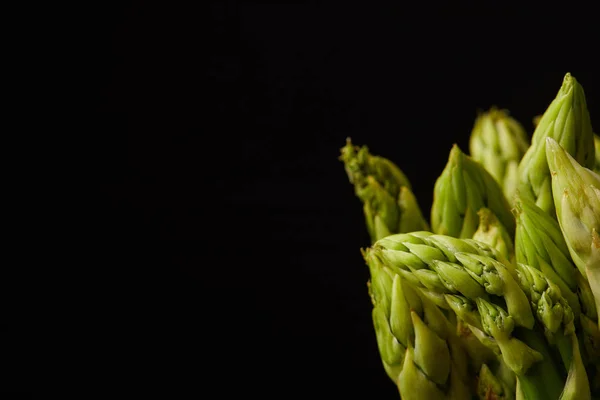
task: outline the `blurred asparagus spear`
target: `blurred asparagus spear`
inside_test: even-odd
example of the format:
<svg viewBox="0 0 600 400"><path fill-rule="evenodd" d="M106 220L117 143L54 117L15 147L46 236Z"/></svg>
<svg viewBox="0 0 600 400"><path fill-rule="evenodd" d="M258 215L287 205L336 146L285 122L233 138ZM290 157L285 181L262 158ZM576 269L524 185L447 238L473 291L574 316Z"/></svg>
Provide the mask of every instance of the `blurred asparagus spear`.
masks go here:
<svg viewBox="0 0 600 400"><path fill-rule="evenodd" d="M513 197L517 188L518 180L518 165L529 146L529 140L523 126L516 120L509 115L508 111L492 107L491 109L478 115L470 136L469 146L470 156L479 163L494 177L501 187L507 199L512 203Z"/></svg>
<svg viewBox="0 0 600 400"><path fill-rule="evenodd" d="M405 174L390 160L382 157L370 154L366 146L358 147L353 145L349 137L346 144L341 150L340 160L343 161L348 178L355 188L355 194L362 201L365 221L372 243L381 238L390 234L422 230L428 230L429 226L423 215L416 199L411 189L411 185Z"/></svg>
<svg viewBox="0 0 600 400"><path fill-rule="evenodd" d="M515 258L513 241L510 235L502 224L490 209L486 208L482 208L478 211L479 221L479 225L477 231L473 234L473 239L487 244L498 251L505 259L513 262Z"/></svg>

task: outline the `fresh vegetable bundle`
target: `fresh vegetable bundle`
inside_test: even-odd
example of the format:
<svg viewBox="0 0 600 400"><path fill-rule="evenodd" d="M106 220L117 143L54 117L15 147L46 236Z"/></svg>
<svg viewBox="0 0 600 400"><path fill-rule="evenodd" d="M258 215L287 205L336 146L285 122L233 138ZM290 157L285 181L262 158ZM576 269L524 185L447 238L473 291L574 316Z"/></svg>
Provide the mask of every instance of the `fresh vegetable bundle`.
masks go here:
<svg viewBox="0 0 600 400"><path fill-rule="evenodd" d="M370 154L368 148L354 146L349 138L339 157L362 205L367 229L371 238L370 247L361 250L370 272L368 291L373 304L372 318L383 369L397 386L401 399L600 399L600 139L593 133L583 88L568 72L556 97L537 121L530 141L522 125L503 110L493 108L478 115L471 133L468 156L455 144L451 150L446 166L435 183L429 222L425 219L406 175L389 159Z"/></svg>

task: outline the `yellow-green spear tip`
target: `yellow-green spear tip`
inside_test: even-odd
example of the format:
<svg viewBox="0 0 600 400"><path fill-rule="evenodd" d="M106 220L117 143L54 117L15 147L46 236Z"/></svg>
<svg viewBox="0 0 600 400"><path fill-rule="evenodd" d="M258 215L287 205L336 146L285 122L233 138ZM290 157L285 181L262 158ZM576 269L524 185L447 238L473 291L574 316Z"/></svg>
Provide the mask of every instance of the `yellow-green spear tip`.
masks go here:
<svg viewBox="0 0 600 400"><path fill-rule="evenodd" d="M557 221L541 209L532 201L517 195L515 199L515 206L513 210L517 223L515 243L516 262L528 265L541 271L553 281L559 288L571 307L576 318L580 315L580 300L577 294L578 286L577 278L580 274L573 263L567 246Z"/></svg>
<svg viewBox="0 0 600 400"><path fill-rule="evenodd" d="M370 154L366 146L360 147L353 146L349 138L347 140L346 146L342 148L340 158L343 162L349 179L355 188L355 194L362 201L365 221L372 242L394 233L429 229L428 224L424 218L411 188L410 183L402 171L388 159Z"/></svg>
<svg viewBox="0 0 600 400"><path fill-rule="evenodd" d="M482 165L463 153L455 143L450 152L447 164L435 183L433 202L431 212L431 227L435 233L462 238L471 238L477 229L479 222L478 211L484 207L489 208L506 228L510 235L514 235L515 223L514 218L511 213L509 204L496 180L485 169Z"/></svg>
<svg viewBox="0 0 600 400"><path fill-rule="evenodd" d="M596 308L599 309L600 289L600 239L598 235L600 231L600 175L582 166L552 138L547 138L546 143L548 164L552 173L552 188L559 224L573 260L583 275L587 277L596 301Z"/></svg>
<svg viewBox="0 0 600 400"><path fill-rule="evenodd" d="M473 236L473 239L487 244L496 249L503 257L512 262L514 261L514 250L513 241L506 229L489 208L483 208L478 211L479 221L479 225L477 230Z"/></svg>
<svg viewBox="0 0 600 400"><path fill-rule="evenodd" d="M397 199L402 185L411 188L410 182L404 173L393 162L386 158L371 154L367 146L358 147L353 145L350 138L347 138L345 146L340 149L341 153L339 160L343 161L346 172L350 181L358 190L366 184L366 180L368 176L372 176L393 198Z"/></svg>
<svg viewBox="0 0 600 400"><path fill-rule="evenodd" d="M525 130L519 122L510 116L507 110L502 110L492 107L489 111L480 113L477 117L470 136L469 147L471 157L482 165L496 180L503 190L507 199L512 200L518 181L518 164L529 146L529 141Z"/></svg>
<svg viewBox="0 0 600 400"><path fill-rule="evenodd" d="M531 145L522 159L518 167L519 183L519 190L522 196L533 200L541 208L553 216L555 212L555 206L552 197L551 179L547 161L545 139L549 137L554 139L583 166L590 168L594 166L595 154L592 129L583 89L574 77L567 73L564 78L562 85L556 97L545 111L534 132Z"/></svg>

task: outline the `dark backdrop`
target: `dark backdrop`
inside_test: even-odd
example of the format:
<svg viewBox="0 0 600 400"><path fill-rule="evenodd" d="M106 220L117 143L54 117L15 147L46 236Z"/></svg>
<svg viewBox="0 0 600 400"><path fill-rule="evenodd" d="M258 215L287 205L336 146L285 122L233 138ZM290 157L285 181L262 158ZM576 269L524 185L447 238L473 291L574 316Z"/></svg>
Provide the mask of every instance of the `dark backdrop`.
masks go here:
<svg viewBox="0 0 600 400"><path fill-rule="evenodd" d="M192 2L168 6L137 0L106 11L94 88L98 100L95 123L99 159L96 222L113 247L130 250L122 271L136 270L136 282L105 316L111 339L102 342L112 355L108 382L132 382L139 388L167 387L202 392L214 384L221 391L212 399L245 394L284 398L294 394L341 398L350 394L393 399L397 392L380 365L371 320L366 285L368 274L358 249L369 244L360 205L337 157L347 137L396 162L405 171L426 214L431 206L433 183L443 168L453 142L465 151L476 111L495 105L507 109L532 133L532 117L543 112L554 97L566 72L571 72L584 86L594 126L600 126L600 87L597 76L592 31L587 11L572 7L551 20L537 10L495 5L490 7L418 5L373 6L309 2L279 5L229 1L194 7Z"/></svg>

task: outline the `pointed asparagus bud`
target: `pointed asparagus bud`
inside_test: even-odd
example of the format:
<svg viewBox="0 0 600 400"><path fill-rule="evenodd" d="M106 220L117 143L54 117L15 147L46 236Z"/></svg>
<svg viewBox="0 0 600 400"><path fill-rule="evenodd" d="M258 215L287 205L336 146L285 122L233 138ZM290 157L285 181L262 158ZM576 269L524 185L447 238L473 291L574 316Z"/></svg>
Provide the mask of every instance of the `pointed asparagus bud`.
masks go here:
<svg viewBox="0 0 600 400"><path fill-rule="evenodd" d="M573 311L575 317L577 318L580 312L580 305L578 295L573 291L577 290L577 280L576 275L580 274L573 263L567 246L557 221L536 205L533 201L517 196L513 211L516 217L517 225L515 240L516 256L516 261L540 270L558 285L563 295L567 300Z"/></svg>
<svg viewBox="0 0 600 400"><path fill-rule="evenodd" d="M490 209L486 208L483 208L478 211L479 221L479 225L477 230L473 236L473 239L487 244L494 248L506 259L510 261L514 261L514 250L513 241L507 230L501 223Z"/></svg>
<svg viewBox="0 0 600 400"><path fill-rule="evenodd" d="M593 166L595 155L592 130L583 89L574 77L567 73L558 94L543 115L533 134L531 146L527 151L519 165L519 191L522 196L531 199L543 210L554 217L555 211L555 206L552 196L552 188L550 172L546 158L546 138L554 138L571 155L581 164L589 168Z"/></svg>
<svg viewBox="0 0 600 400"><path fill-rule="evenodd" d="M442 261L434 260L431 265L431 267L438 275L446 287L453 293L460 293L469 298L475 298L482 297L487 298L487 294L481 285L471 277L469 273L461 265Z"/></svg>
<svg viewBox="0 0 600 400"><path fill-rule="evenodd" d="M588 280L595 298L596 308L600 310L600 238L598 234L600 230L600 175L597 174L581 165L553 139L549 138L546 142L548 159L548 163L552 172L552 186L558 221L573 260L580 271Z"/></svg>
<svg viewBox="0 0 600 400"><path fill-rule="evenodd" d="M431 213L431 225L434 232L440 234L461 238L471 238L477 229L479 219L477 213L481 208L486 207L493 211L512 237L514 233L514 219L510 211L510 207L498 183L482 165L463 153L458 146L454 145L450 153L448 161L441 175L436 181L434 188L434 196Z"/></svg>
<svg viewBox="0 0 600 400"><path fill-rule="evenodd" d="M406 176L393 162L386 158L371 154L367 146L358 147L353 145L351 139L347 137L346 144L341 150L340 161L343 161L344 165L349 181L356 186L357 189L365 185L365 181L368 176L372 176L392 197L397 198L401 187L405 186L411 188L410 182Z"/></svg>
<svg viewBox="0 0 600 400"><path fill-rule="evenodd" d="M432 330L427 327L415 312L411 312L412 322L414 326L415 334L414 357L414 361L421 371L423 371L428 378L434 382L441 385L445 383L450 373L450 353L446 341L437 336Z"/></svg>
<svg viewBox="0 0 600 400"><path fill-rule="evenodd" d="M397 275L391 273L371 251L367 249L365 256L370 273L369 291L373 305L372 317L380 356L386 371L392 380L396 380L401 370L405 351L410 335L406 330L411 328L410 317L410 307L404 298L394 298L394 295L399 296L398 281L394 287L394 281L398 280ZM404 341L403 344L393 333L394 328ZM401 326L405 321L409 321L409 325ZM395 314L392 320L392 310Z"/></svg>
<svg viewBox="0 0 600 400"><path fill-rule="evenodd" d="M504 297L509 312L511 316L518 325L531 329L534 324L534 318L526 295L514 278L505 265L488 257L465 253L457 253L456 256L464 267L466 271L484 287L487 293L502 296Z"/></svg>
<svg viewBox="0 0 600 400"><path fill-rule="evenodd" d="M519 163L529 146L529 140L523 126L516 120L510 116L508 110L502 110L492 107L489 111L481 113L477 116L470 138L469 147L471 157L478 162L494 177L501 187L507 199L512 200L518 181L517 169Z"/></svg>
<svg viewBox="0 0 600 400"><path fill-rule="evenodd" d="M477 327L478 329L482 329L481 320L477 310L474 302L463 296L457 295L446 294L444 295L447 302L450 307L456 314L459 318L463 320L470 325Z"/></svg>
<svg viewBox="0 0 600 400"><path fill-rule="evenodd" d="M373 243L378 239L394 233L421 230L429 230L429 226L423 217L415 197L411 190L411 184L403 172L392 162L385 158L370 154L366 146L360 147L354 146L348 137L346 145L341 150L340 160L344 162L344 166L349 180L355 187L355 193L362 203L367 227Z"/></svg>
<svg viewBox="0 0 600 400"><path fill-rule="evenodd" d="M402 369L402 364L405 351L405 347L393 336L384 312L381 306L375 306L372 312L372 316L379 353L385 369L391 379L396 380Z"/></svg>
<svg viewBox="0 0 600 400"><path fill-rule="evenodd" d="M477 393L480 399L490 399L505 400L514 399L514 393L500 380L494 375L486 364L483 364L480 369L477 381Z"/></svg>
<svg viewBox="0 0 600 400"><path fill-rule="evenodd" d="M527 265L518 263L517 270L521 287L525 292L538 319L550 333L556 333L559 328L563 328L563 333L566 337L575 331L573 313L567 301L562 295L558 286L549 279L540 271Z"/></svg>
<svg viewBox="0 0 600 400"><path fill-rule="evenodd" d="M414 358L414 349L410 346L406 351L402 370L397 381L400 396L404 400L441 399L445 397L444 392L417 367Z"/></svg>
<svg viewBox="0 0 600 400"><path fill-rule="evenodd" d="M543 359L542 355L519 340L511 336L515 324L513 318L505 311L500 307L481 299L476 300L482 320L484 331L495 338L500 348L504 362L518 375L524 375L531 366Z"/></svg>

